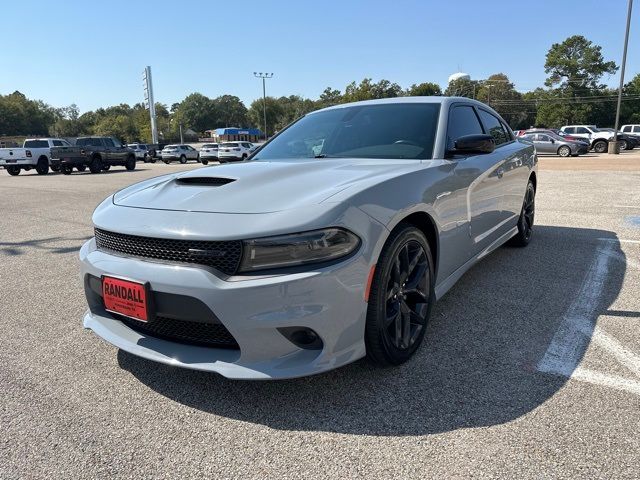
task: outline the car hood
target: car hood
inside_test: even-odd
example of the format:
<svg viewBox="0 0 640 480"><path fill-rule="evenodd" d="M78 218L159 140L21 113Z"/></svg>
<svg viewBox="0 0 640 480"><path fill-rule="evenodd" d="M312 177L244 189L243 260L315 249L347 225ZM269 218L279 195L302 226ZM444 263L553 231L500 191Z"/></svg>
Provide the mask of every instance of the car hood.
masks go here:
<svg viewBox="0 0 640 480"><path fill-rule="evenodd" d="M442 163L440 161L345 159L304 159L288 161L254 161L201 168L182 173L154 178L131 186L113 195L113 203L125 207L180 211L219 213L269 213L318 204L327 201L334 195L346 189L367 185L420 168L424 168L426 163Z"/></svg>

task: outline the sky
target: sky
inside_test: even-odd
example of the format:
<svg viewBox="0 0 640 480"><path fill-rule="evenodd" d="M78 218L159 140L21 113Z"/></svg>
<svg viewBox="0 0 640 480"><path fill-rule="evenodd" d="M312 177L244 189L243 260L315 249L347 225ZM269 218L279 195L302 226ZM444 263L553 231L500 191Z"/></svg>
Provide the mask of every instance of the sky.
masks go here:
<svg viewBox="0 0 640 480"><path fill-rule="evenodd" d="M58 108L76 103L82 112L121 103L135 104L143 100L142 73L146 64L152 67L155 101L170 105L197 91L212 98L225 94L237 95L247 106L262 95L262 85L252 72L273 72L274 76L267 81L267 95L286 96L295 94L314 99L327 87L343 90L348 83L370 77L375 81L387 79L404 87L431 80L445 88L450 74L461 71L478 80L499 72L506 73L520 91L532 90L545 82L545 55L551 45L577 33L601 46L605 59L621 63L628 0L539 0L533 3L520 1L424 0L319 0L165 1L63 1L7 0L2 7L2 36L0 40L0 95L18 90L32 99L40 99ZM640 4L636 4L631 23L626 79L640 72ZM603 79L606 84L617 87L619 73Z"/></svg>

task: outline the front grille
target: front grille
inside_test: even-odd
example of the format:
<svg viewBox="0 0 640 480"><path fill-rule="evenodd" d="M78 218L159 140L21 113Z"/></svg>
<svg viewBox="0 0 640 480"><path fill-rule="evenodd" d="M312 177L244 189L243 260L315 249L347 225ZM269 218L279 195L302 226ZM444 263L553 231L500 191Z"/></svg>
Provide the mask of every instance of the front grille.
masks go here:
<svg viewBox="0 0 640 480"><path fill-rule="evenodd" d="M138 321L116 314L110 314L115 318L121 321L129 327L143 334L176 342L197 345L220 348L235 349L239 349L238 343L224 325L220 324L187 321L158 316L146 323Z"/></svg>
<svg viewBox="0 0 640 480"><path fill-rule="evenodd" d="M202 265L214 268L228 275L234 274L238 269L242 255L242 241L207 241L164 239L152 237L146 237L116 233L95 228L95 235L96 243L99 250L105 250L137 257L149 258L167 261Z"/></svg>

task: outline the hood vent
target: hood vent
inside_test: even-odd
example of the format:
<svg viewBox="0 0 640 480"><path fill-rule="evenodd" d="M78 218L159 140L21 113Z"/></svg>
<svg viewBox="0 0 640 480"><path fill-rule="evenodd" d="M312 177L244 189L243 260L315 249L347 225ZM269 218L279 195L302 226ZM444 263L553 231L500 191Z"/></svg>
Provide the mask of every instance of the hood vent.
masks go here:
<svg viewBox="0 0 640 480"><path fill-rule="evenodd" d="M236 179L216 177L184 177L176 179L176 183L184 185L206 186L210 186L215 187L222 186L235 181Z"/></svg>

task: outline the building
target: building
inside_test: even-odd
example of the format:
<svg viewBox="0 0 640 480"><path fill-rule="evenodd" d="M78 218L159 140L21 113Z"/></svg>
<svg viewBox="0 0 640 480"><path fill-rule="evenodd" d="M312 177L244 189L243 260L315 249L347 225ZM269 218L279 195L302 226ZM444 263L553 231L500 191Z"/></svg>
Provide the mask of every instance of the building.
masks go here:
<svg viewBox="0 0 640 480"><path fill-rule="evenodd" d="M258 142L262 136L262 133L260 129L252 128L243 129L234 127L228 128L221 128L205 131L206 139L210 141L218 142L239 141Z"/></svg>

